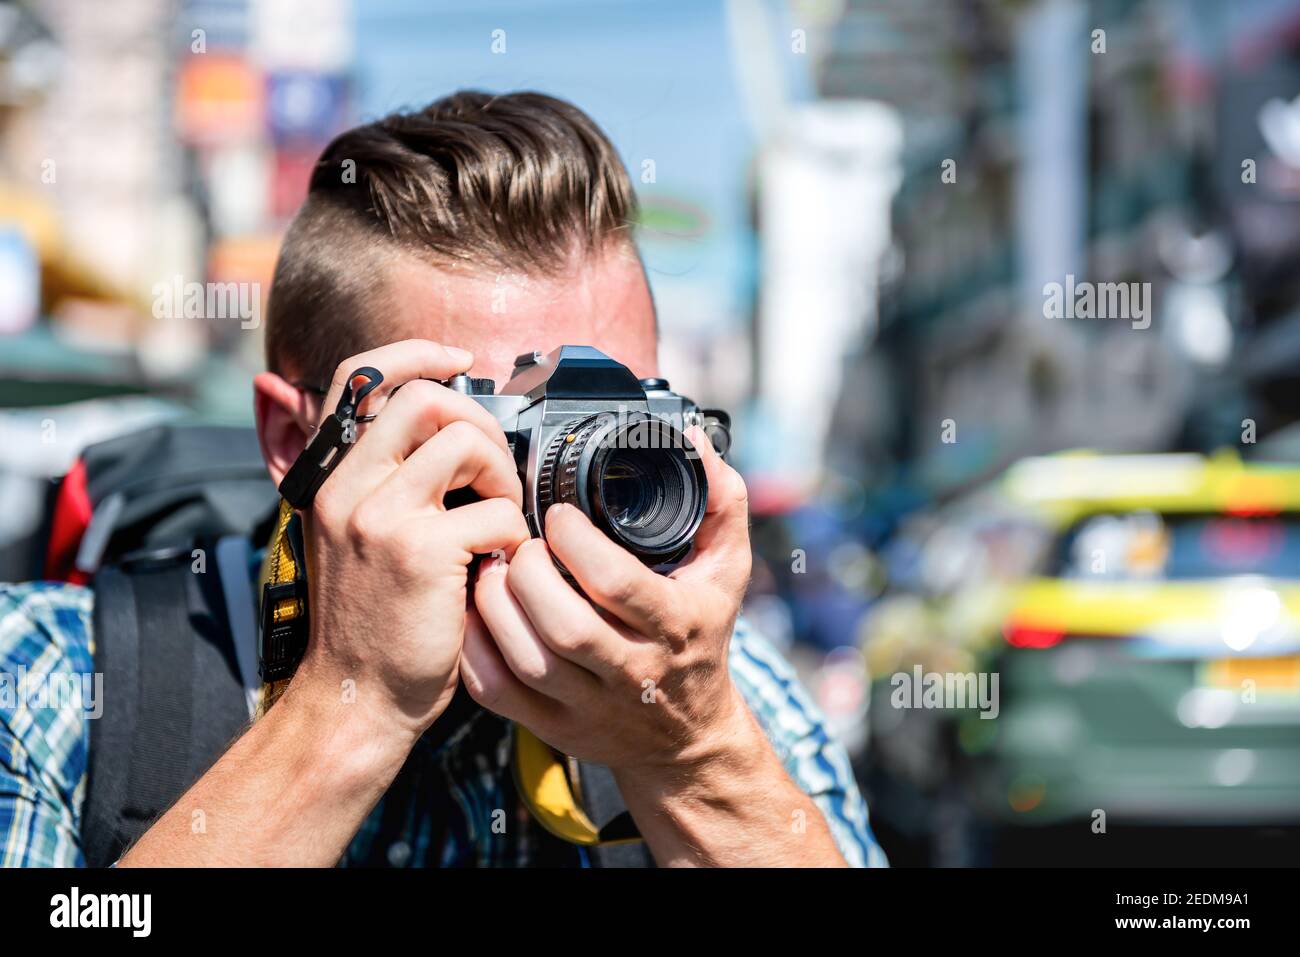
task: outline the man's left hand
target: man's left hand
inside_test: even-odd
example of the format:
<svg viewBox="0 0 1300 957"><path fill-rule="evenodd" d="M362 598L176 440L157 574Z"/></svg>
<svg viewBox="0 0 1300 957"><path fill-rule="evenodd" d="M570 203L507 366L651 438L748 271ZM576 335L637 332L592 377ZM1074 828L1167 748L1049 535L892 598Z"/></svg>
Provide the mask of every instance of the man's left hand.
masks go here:
<svg viewBox="0 0 1300 957"><path fill-rule="evenodd" d="M707 759L740 728L745 707L729 676L727 650L751 569L746 488L741 477L716 454L709 439L697 429L690 436L701 456L708 482L707 510L690 559L666 576L657 574L597 529L579 508L553 505L545 516L547 539L524 542L509 563L494 558L482 563L475 587L475 603L485 630L472 621L465 640L461 671L471 695L482 705L521 723L562 752L620 769L681 771ZM565 580L552 562L552 554L569 570L586 597Z"/></svg>
<svg viewBox="0 0 1300 957"><path fill-rule="evenodd" d="M789 777L731 678L727 650L751 569L746 488L740 476L722 461L705 435L696 428L689 434L701 457L709 484L707 510L688 561L662 577L600 532L581 511L571 506L552 506L545 515L547 544L534 539L519 546L509 564L496 559L481 566L461 657L461 675L471 695L485 707L523 724L560 752L610 766L625 803L659 865L792 866L841 866L845 863L817 806ZM569 571L583 591L570 585L553 564L552 553Z"/></svg>

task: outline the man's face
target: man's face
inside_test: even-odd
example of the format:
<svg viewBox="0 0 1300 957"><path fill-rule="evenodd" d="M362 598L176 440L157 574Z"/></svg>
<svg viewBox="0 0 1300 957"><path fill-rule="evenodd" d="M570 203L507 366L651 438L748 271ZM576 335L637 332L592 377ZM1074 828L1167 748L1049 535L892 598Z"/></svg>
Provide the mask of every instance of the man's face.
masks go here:
<svg viewBox="0 0 1300 957"><path fill-rule="evenodd" d="M539 278L516 273L433 267L412 257L396 257L388 267L385 324L392 340L422 338L469 350L475 357L471 375L495 379L499 389L510 377L516 355L537 350L545 353L565 344L593 346L627 366L640 378L658 376L654 307L639 259L631 248L618 248L584 259L561 275ZM299 453L320 416L319 401L274 373L263 373L255 378L255 408L259 434L270 474L277 484Z"/></svg>

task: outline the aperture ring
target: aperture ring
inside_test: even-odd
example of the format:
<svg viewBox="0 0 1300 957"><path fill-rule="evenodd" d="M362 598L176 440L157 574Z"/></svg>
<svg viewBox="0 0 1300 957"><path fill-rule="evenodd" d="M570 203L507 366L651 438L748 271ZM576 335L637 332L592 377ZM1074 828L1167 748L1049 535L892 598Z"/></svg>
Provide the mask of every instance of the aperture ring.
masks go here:
<svg viewBox="0 0 1300 957"><path fill-rule="evenodd" d="M557 501L578 505L578 464L583 449L593 433L602 425L603 417L598 415L589 417L578 423L577 427L560 432L553 439L545 451L539 472L537 496L537 518L539 525L544 524L546 510Z"/></svg>

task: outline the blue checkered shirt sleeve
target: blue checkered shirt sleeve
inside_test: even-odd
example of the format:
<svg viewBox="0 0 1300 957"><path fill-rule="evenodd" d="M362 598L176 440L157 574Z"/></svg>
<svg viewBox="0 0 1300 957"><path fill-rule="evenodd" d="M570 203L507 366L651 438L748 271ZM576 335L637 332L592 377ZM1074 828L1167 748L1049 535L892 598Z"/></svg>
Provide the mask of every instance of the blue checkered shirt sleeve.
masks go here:
<svg viewBox="0 0 1300 957"><path fill-rule="evenodd" d="M850 867L887 867L887 859L872 834L867 807L854 777L847 752L828 730L825 720L799 683L786 659L741 619L737 623L730 650L729 666L732 676L791 778L816 804L827 821L837 845Z"/></svg>
<svg viewBox="0 0 1300 957"><path fill-rule="evenodd" d="M91 593L85 588L57 583L0 584L0 866L83 866L84 860L79 839L81 803L84 796L88 746L88 719L97 700L90 635Z"/></svg>

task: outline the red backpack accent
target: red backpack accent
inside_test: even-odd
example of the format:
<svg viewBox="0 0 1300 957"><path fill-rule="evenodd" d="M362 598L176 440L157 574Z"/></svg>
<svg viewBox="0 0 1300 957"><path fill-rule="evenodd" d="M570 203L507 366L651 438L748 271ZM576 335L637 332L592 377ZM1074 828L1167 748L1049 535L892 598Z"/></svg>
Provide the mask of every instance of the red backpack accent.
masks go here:
<svg viewBox="0 0 1300 957"><path fill-rule="evenodd" d="M92 516L93 509L87 486L86 468L83 459L78 459L60 484L51 521L51 529L43 578L85 585L90 578L76 568L76 558L81 541Z"/></svg>

